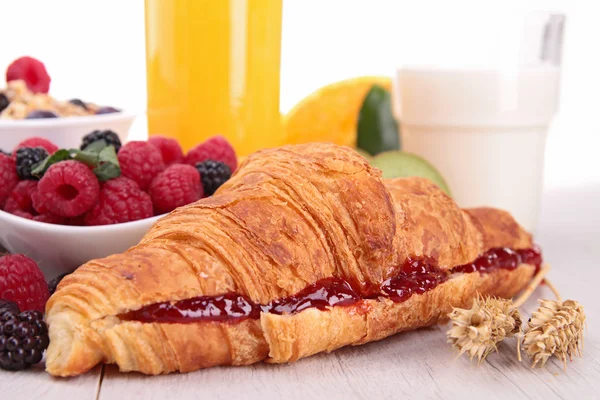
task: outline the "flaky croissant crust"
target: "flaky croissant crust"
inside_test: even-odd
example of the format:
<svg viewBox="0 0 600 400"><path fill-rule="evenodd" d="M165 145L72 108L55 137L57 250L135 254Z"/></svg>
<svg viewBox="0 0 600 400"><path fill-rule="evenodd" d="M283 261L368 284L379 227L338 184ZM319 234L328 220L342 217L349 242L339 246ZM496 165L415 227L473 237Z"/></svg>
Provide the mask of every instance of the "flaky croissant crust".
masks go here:
<svg viewBox="0 0 600 400"><path fill-rule="evenodd" d="M247 158L231 179L212 197L178 209L157 222L138 245L124 253L89 262L64 279L55 295L48 301L47 312L51 338L47 366L49 372L56 375L75 375L102 361L118 363L121 369L155 373L190 370L220 364L244 364L266 359L279 363L346 345L380 339L395 332L435 323L449 305L468 302L477 291L511 297L526 284L534 269L524 264L511 274L504 270L486 277L474 273L448 281L432 291L399 304L388 301L368 301L367 313L340 306L329 311L308 310L292 316L278 316L262 313L260 320L250 320L237 324L145 324L122 321L115 316L153 303L233 292L245 295L260 305L290 295L325 277L343 278L364 289L376 287L393 275L408 256L435 257L444 270L469 262L493 247L527 248L532 246L531 236L521 228L507 212L487 208L462 210L444 193L427 180L416 178L382 181L381 174L351 148L317 143L264 150ZM302 333L308 329L321 329L321 339ZM416 315L410 309L426 308Z"/></svg>

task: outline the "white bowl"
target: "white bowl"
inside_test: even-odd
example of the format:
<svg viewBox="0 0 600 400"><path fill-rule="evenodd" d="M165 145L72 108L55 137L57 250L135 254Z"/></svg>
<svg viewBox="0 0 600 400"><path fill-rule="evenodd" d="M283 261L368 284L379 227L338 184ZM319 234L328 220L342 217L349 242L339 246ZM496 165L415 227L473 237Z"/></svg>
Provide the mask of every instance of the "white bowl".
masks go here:
<svg viewBox="0 0 600 400"><path fill-rule="evenodd" d="M144 235L161 216L121 224L85 227L56 225L29 220L0 210L0 244L10 252L25 254L37 262L47 279L51 279L62 273L71 272L81 265L90 260L105 257L112 254L123 252L140 241Z"/></svg>
<svg viewBox="0 0 600 400"><path fill-rule="evenodd" d="M21 120L0 120L0 149L10 152L19 142L32 137L42 137L49 140L60 148L79 148L83 136L95 130L112 130L118 135L123 144L127 141L129 130L135 118L135 114L121 111L115 113L87 116Z"/></svg>

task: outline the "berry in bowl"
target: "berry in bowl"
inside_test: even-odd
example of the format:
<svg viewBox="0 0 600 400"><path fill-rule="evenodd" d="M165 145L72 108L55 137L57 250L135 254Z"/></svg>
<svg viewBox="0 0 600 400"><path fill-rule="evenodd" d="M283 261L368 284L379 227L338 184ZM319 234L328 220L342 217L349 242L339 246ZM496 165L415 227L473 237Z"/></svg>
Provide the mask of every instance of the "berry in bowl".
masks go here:
<svg viewBox="0 0 600 400"><path fill-rule="evenodd" d="M32 136L43 137L50 140L61 148L75 147L82 135L93 130L111 130L117 133L123 142L127 139L129 129L135 117L133 114L124 112L114 107L97 105L90 102L85 102L79 99L59 100L48 94L51 80L43 63L31 57L21 57L10 64L6 71L6 88L0 88L0 147L11 148L27 138Z"/></svg>
<svg viewBox="0 0 600 400"><path fill-rule="evenodd" d="M123 145L114 131L93 131L82 138L78 149L61 149L45 138L28 138L9 152L4 150L0 157L0 245L12 253L23 253L37 261L48 278L70 271L89 260L119 253L136 244L161 215L210 195L229 178L237 166L235 151L223 137L216 136L200 144L185 155L176 140L162 137L153 137L148 141L133 141Z"/></svg>

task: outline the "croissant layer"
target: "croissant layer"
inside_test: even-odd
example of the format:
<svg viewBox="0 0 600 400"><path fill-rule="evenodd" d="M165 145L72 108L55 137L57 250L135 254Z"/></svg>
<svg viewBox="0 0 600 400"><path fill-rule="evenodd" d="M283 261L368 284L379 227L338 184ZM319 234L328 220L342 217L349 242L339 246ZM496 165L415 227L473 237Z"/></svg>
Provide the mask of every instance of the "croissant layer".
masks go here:
<svg viewBox="0 0 600 400"><path fill-rule="evenodd" d="M469 263L492 248L531 249L532 239L507 212L488 208L462 210L444 193L427 180L416 178L386 180L352 149L328 144L309 144L261 151L247 158L232 178L211 197L178 209L156 223L138 245L124 253L89 262L64 279L46 306L51 342L47 355L47 369L52 375L67 376L80 374L101 362L118 364L121 370L157 374L178 371L184 372L216 365L243 365L259 361L286 362L320 352L381 339L397 332L442 322L451 306L468 306L477 293L510 297L523 288L534 273L534 265L524 264L513 270L501 269L485 273L452 274L449 279L426 293L414 295L402 303L383 298L364 299L355 305L306 310L293 314L261 312L258 318L238 322L162 323L125 320L118 317L151 304L235 293L261 305L296 294L313 283L329 278L344 279L360 292L369 292L400 273L402 266L412 257L433 259L446 275L454 267Z"/></svg>

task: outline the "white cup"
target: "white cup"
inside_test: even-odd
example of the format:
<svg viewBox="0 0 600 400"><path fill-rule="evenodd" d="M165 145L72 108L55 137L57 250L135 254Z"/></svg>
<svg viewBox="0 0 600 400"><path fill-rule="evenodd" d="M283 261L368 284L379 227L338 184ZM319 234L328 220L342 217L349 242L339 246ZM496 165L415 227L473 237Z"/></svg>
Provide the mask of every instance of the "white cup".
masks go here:
<svg viewBox="0 0 600 400"><path fill-rule="evenodd" d="M550 121L557 110L560 72L557 52L548 52L548 58L536 64L520 65L509 68L399 67L396 71L394 86L394 112L400 122L404 150L421 155L438 168L448 183L454 198L461 207L491 206L509 211L525 229L534 232L539 212L543 181L545 143Z"/></svg>

